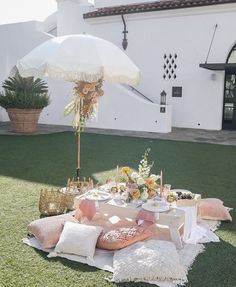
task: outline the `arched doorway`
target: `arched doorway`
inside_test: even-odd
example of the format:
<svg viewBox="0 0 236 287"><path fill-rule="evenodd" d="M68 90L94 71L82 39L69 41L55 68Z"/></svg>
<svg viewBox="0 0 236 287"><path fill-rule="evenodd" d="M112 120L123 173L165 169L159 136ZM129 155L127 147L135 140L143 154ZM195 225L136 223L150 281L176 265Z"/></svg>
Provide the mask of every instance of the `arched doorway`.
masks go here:
<svg viewBox="0 0 236 287"><path fill-rule="evenodd" d="M232 68L225 71L225 84L224 93L223 114L223 118L222 127L223 129L232 130L236 130L236 68ZM236 63L236 45L235 45L230 52L227 59L227 63L229 64Z"/></svg>

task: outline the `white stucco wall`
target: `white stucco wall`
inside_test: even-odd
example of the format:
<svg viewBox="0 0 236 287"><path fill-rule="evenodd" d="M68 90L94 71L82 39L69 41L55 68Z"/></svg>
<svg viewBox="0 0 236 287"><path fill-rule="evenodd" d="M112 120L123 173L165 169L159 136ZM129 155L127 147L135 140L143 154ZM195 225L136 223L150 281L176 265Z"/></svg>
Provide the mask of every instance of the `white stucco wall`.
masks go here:
<svg viewBox="0 0 236 287"><path fill-rule="evenodd" d="M179 127L199 128L217 130L221 129L222 119L224 80L224 71L214 72L199 68L199 64L205 61L216 23L218 26L208 62L225 62L230 50L236 42L234 30L232 28L236 23L236 4L221 5L135 14L125 15L128 32L128 46L126 53L137 65L141 69L142 75L141 84L136 88L158 105L154 106L142 100L114 85L105 86L106 94L101 101L99 114L97 123L89 123L90 126L139 130L141 126L143 130L158 132L163 130L159 127L155 130L156 125L149 124L155 119L165 127L165 131L169 131L170 120L172 108L172 126ZM121 47L123 24L120 16L102 17L84 20L83 14L95 8L85 0L58 0L57 27L58 35L78 33L90 33L106 39ZM26 54L37 45L50 38L50 35L43 33L43 26L36 22L29 22L20 24L4 25L0 26L0 37L1 41L0 56L0 82L6 79L17 60ZM51 95L51 105L43 110L39 122L53 124L70 124L72 119L63 116L64 107L72 98L72 84L47 79ZM176 79L163 79L164 63L163 54L177 54L177 60ZM146 121L145 128L141 119L134 119L136 126L127 127L123 121L113 121L116 113L120 119L124 114L124 120L131 108L144 114ZM172 107L168 107L164 125L163 116L159 111L160 94L163 89L167 92L167 103ZM172 86L183 86L183 94L181 98L175 98L171 96ZM0 120L8 120L6 113L0 108ZM106 107L117 107L116 111L111 108L107 114L103 116ZM101 4L102 0L97 0L96 5ZM123 102L118 102L124 97Z"/></svg>
<svg viewBox="0 0 236 287"><path fill-rule="evenodd" d="M8 77L11 71L16 64L17 60L21 58L36 46L50 38L50 35L44 33L39 30L39 22L33 21L31 22L27 22L14 24L0 25L0 37L1 41L0 54L0 84L2 87L2 82ZM0 108L0 121L5 121L9 119L4 109Z"/></svg>
<svg viewBox="0 0 236 287"><path fill-rule="evenodd" d="M12 69L16 64L17 60L21 58L41 43L51 38L52 36L43 32L43 29L48 29L47 25L42 26L40 22L27 22L23 23L0 25L0 37L1 41L0 54L0 84L2 87L2 82L8 77ZM70 125L71 123L71 117L64 117L64 106L70 102L72 97L72 84L61 81L56 81L45 77L46 82L48 83L51 101L50 105L43 110L40 116L39 123L53 124ZM7 114L3 108L0 108L0 121L8 121L9 119Z"/></svg>
<svg viewBox="0 0 236 287"><path fill-rule="evenodd" d="M104 90L105 94L100 100L99 109L97 119L90 122L88 122L87 126L90 127L110 129L126 130L135 131L140 131L159 132L164 133L171 132L171 106L165 106L165 113L160 113L160 105L151 103L146 100L135 94L124 86L117 84L112 84L104 83Z"/></svg>
<svg viewBox="0 0 236 287"><path fill-rule="evenodd" d="M83 14L89 12L93 7L94 6L87 1L85 0L76 0L60 1L61 0L57 1L57 3L58 8L57 13L57 30L58 36L61 35L76 34L81 33L85 33L85 32L89 33L90 29L90 25L86 24L88 23L83 20Z"/></svg>
<svg viewBox="0 0 236 287"><path fill-rule="evenodd" d="M44 78L44 80L48 83L50 95L50 99L51 101L50 105L43 109L43 110L40 116L39 123L45 124L62 125L66 125L70 126L72 122L72 116L65 116L64 113L64 107L71 101L72 97L73 84L71 83L58 80L48 79L50 78Z"/></svg>
<svg viewBox="0 0 236 287"><path fill-rule="evenodd" d="M205 129L220 130L222 126L223 92L224 88L224 71L214 72L199 68L199 64L205 62L206 57L214 30L215 23L219 25L218 26L208 62L225 62L228 54L236 39L234 31L232 28L236 23L236 4L219 5L184 9L171 10L125 15L128 32L128 47L126 51L127 55L135 62L142 72L142 79L138 89L155 102L159 104L160 96L160 92L164 89L167 93L167 102L172 105L172 125L178 127L201 128ZM68 33L70 31L79 33L84 32L85 26L84 21L88 26L88 32L92 34L106 39L121 47L123 26L121 16L109 16L83 20L82 23L77 23L77 29L75 22L70 26L71 21L59 21L58 26L59 32L61 26ZM163 69L164 61L163 56L166 52L167 55L176 53L178 55L177 62L176 79L166 80L163 79ZM181 98L173 98L171 95L173 86L183 86L183 94ZM63 5L70 5L68 1L64 1ZM66 14L74 15L67 10ZM72 1L75 6L77 1ZM62 8L60 14L64 13ZM127 1L123 1L125 5ZM211 74L215 74L214 78Z"/></svg>
<svg viewBox="0 0 236 287"><path fill-rule="evenodd" d="M167 113L159 115L159 105L151 104L137 96L133 95L133 93L123 87L113 85L105 88L106 96L102 99L99 110L98 121L89 123L90 127L146 131L161 132L169 132L171 129L171 107L166 107ZM38 22L32 22L0 26L0 38L4 40L0 52L0 63L2 68L0 71L0 80L1 84L9 75L18 60L29 52L35 47L45 41L51 38L52 36L43 32L53 26L53 21L47 22L43 23ZM53 80L49 78L43 78L48 83L51 102L49 106L43 109L39 119L39 123L63 125L71 125L72 121L72 115L64 117L64 107L72 100L73 94L73 84L66 82L57 80ZM0 108L0 121L9 121L8 116L4 109ZM150 115L141 119L139 115L143 112ZM68 4L71 10L73 7L73 3ZM79 10L82 16L84 10ZM167 116L169 120L164 120ZM111 90L113 94L109 95Z"/></svg>
<svg viewBox="0 0 236 287"><path fill-rule="evenodd" d="M105 90L105 96L100 100L99 107L98 121L92 121L87 125L91 127L127 130L137 130L153 132L171 132L171 107L166 107L166 114L160 114L160 106L156 104L150 104L147 100L143 100L132 92L116 85L106 85ZM57 27L58 35L64 35L78 33L89 33L94 34L94 31L89 29L93 29L93 25L84 21L83 14L93 10L94 8L89 1L83 0L74 0L64 1L58 0L58 8L57 15L58 23ZM142 118L138 115L141 113L147 115ZM131 119L127 122L127 115ZM51 120L50 115L47 120ZM63 122L67 123L67 119ZM112 29L110 32L113 33Z"/></svg>

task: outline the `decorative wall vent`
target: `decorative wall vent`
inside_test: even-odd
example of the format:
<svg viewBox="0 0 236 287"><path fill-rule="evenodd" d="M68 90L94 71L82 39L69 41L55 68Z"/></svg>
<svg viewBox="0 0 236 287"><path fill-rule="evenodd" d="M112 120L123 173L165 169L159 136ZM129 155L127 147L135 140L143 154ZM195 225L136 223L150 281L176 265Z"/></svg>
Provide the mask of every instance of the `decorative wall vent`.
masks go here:
<svg viewBox="0 0 236 287"><path fill-rule="evenodd" d="M168 54L170 55L164 54L163 59L164 59L164 63L163 68L164 69L163 78L166 79L176 79L177 77L176 73L177 65L177 55L176 53L174 54Z"/></svg>

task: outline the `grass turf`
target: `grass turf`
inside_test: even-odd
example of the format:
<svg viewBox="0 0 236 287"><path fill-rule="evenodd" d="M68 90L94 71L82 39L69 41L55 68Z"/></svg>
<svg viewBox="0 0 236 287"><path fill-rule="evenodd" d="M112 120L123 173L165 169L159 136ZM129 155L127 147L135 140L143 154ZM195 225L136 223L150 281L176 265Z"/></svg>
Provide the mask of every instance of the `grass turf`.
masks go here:
<svg viewBox="0 0 236 287"><path fill-rule="evenodd" d="M128 283L116 284L106 281L105 277L111 277L109 273L81 264L58 258L48 260L44 253L22 244L22 238L26 236L26 227L29 222L39 217L38 206L39 194L41 187L57 187L64 186L68 177L75 176L76 158L76 139L73 133L68 133L34 136L0 136L0 278L0 287L22 287L41 286L50 287L73 286L151 286L144 283ZM163 170L165 182L171 183L173 188L181 188L188 189L196 193L201 193L203 197L216 197L222 199L226 206L236 207L236 147L207 144L203 144L157 140L89 134L83 134L81 140L82 176L90 177L100 182L104 182L106 178L114 174L117 166L128 165L136 169L141 156L147 147L151 148L150 159L155 162L153 173ZM236 286L236 277L235 273L236 259L235 211L232 211L233 223L224 222L216 233L221 238L221 243L207 243L205 252L197 257L188 276L189 282L187 287L231 287Z"/></svg>

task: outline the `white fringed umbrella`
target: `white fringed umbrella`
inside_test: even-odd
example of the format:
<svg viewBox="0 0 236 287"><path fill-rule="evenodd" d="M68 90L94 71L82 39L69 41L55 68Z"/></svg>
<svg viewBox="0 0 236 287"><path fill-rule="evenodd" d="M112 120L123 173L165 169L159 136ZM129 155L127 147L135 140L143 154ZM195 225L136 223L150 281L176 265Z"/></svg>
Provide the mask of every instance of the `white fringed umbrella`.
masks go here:
<svg viewBox="0 0 236 287"><path fill-rule="evenodd" d="M140 78L140 71L136 66L122 50L110 42L90 35L66 35L68 36L56 37L45 42L34 49L28 54L17 62L17 67L20 74L24 77L34 76L39 78L46 77L68 81L75 83L74 95L74 99L66 108L67 113L75 111L74 124L78 131L78 152L77 175L79 175L80 165L80 130L81 126L86 119L90 118L96 108L98 97L102 95L101 86L103 80L113 83L122 83L132 85L138 85Z"/></svg>

